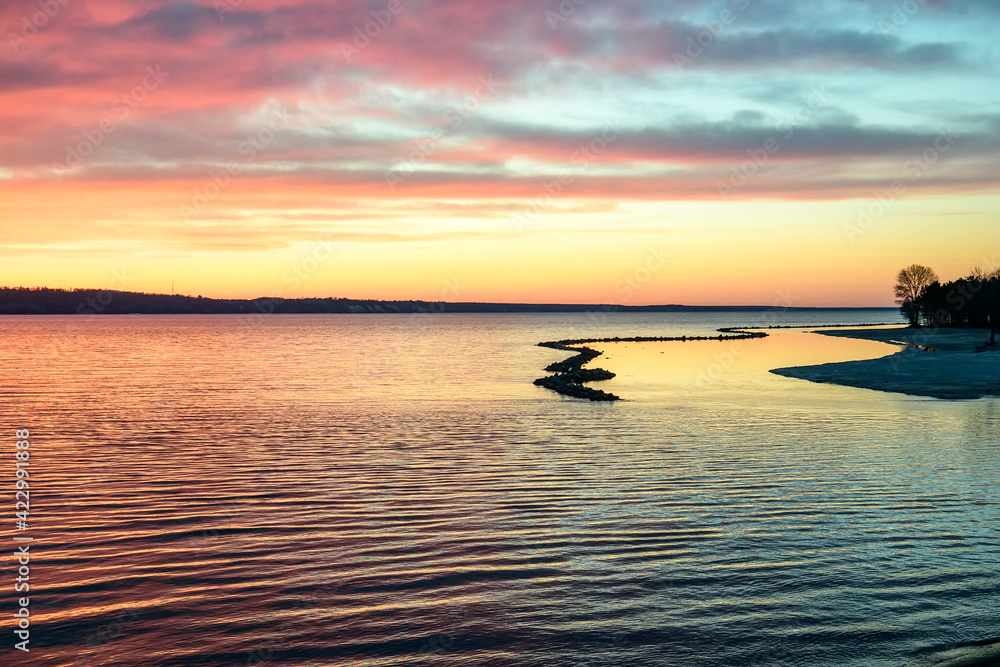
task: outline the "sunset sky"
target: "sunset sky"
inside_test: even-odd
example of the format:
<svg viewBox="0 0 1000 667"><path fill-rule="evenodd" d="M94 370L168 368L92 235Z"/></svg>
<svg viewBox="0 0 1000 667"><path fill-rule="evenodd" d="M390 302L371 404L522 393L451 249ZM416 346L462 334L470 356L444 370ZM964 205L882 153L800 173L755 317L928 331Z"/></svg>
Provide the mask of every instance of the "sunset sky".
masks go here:
<svg viewBox="0 0 1000 667"><path fill-rule="evenodd" d="M996 0L654 1L555 0L308 2L301 0L9 0L0 7L0 285L119 288L223 297L265 296L646 304L664 303L829 306L891 305L894 272L913 261L931 266L945 279L1000 260L1000 4Z"/></svg>

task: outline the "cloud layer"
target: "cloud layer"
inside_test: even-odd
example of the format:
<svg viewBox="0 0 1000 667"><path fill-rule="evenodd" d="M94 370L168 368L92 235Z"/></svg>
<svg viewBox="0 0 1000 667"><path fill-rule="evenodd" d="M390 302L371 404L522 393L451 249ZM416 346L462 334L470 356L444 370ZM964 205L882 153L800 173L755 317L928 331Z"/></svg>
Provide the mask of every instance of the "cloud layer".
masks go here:
<svg viewBox="0 0 1000 667"><path fill-rule="evenodd" d="M11 226L47 214L34 228L61 240L116 242L140 239L166 247L278 247L335 227L347 239L390 242L491 237L495 220L513 218L555 195L564 214L608 213L621 202L831 201L866 198L900 181L909 195L988 194L996 190L1000 135L994 37L1000 24L998 4L987 0L833 0L817 4L772 0L493 0L407 0L335 1L275 0L15 0L0 7L0 182ZM47 242L20 228L6 234L27 244ZM481 229L456 228L456 218L483 221ZM50 206L27 195L58 200Z"/></svg>

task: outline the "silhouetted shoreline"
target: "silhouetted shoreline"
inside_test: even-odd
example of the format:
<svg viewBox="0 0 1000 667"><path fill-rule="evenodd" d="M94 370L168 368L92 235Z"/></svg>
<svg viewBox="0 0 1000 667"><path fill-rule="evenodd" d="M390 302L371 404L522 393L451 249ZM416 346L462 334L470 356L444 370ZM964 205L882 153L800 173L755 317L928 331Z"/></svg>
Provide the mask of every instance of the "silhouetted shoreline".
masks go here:
<svg viewBox="0 0 1000 667"><path fill-rule="evenodd" d="M84 289L68 290L48 288L20 288L0 287L0 315L119 314L333 314L488 313L565 313L722 312L775 312L774 306L697 306L675 305L632 306L601 304L551 304L452 302L365 300L342 298L303 298L263 297L252 299L215 299L198 296L155 294L109 290ZM883 311L889 308L807 308L780 308L786 312Z"/></svg>

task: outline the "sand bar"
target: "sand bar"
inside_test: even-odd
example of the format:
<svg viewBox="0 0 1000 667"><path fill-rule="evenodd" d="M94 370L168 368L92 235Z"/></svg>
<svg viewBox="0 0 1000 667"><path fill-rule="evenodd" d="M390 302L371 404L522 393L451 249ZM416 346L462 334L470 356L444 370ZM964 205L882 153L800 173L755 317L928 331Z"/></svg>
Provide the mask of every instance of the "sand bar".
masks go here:
<svg viewBox="0 0 1000 667"><path fill-rule="evenodd" d="M1000 345L981 352L983 344L989 339L989 331L978 329L912 329L905 327L881 327L877 328L815 330L815 334L879 341L887 344L887 356L874 359L775 369L770 372L783 376L818 382L944 399L973 399L1000 395Z"/></svg>

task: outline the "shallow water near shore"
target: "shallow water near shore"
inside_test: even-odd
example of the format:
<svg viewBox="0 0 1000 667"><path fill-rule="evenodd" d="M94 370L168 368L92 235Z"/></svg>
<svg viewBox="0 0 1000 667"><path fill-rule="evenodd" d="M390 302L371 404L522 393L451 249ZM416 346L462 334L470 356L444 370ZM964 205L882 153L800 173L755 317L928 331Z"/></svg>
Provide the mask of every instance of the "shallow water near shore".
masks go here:
<svg viewBox="0 0 1000 667"><path fill-rule="evenodd" d="M885 344L781 331L763 340L593 345L606 353L591 363L619 374L597 385L626 399L612 405L569 399L532 385L545 365L568 356L535 343L575 337L712 334L718 326L893 321L887 313L778 313L371 316L180 316L0 318L5 385L0 393L6 428L32 430L32 651L22 663L32 665L735 665L943 665L966 645L1000 635L995 603L1000 593L1000 498L1000 407L994 399L951 402L812 383L768 374L768 367L879 356L895 351Z"/></svg>

